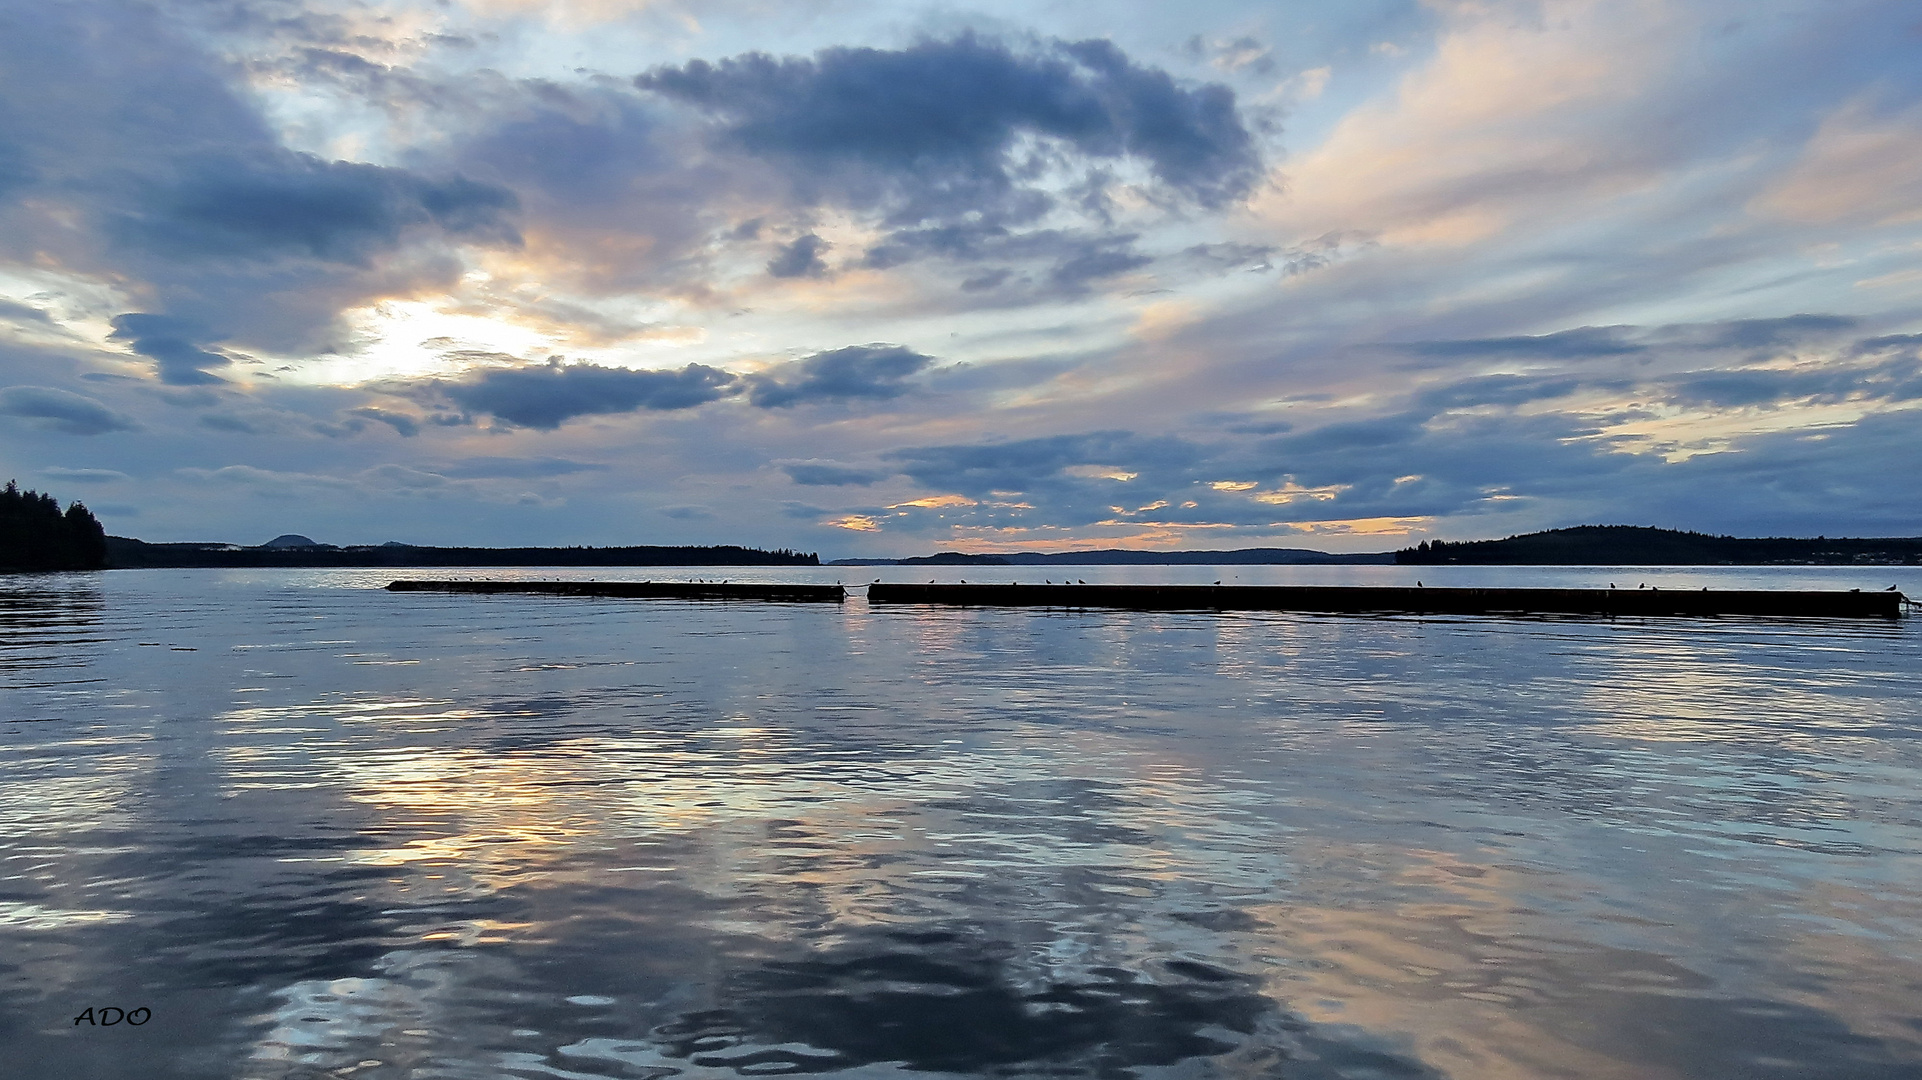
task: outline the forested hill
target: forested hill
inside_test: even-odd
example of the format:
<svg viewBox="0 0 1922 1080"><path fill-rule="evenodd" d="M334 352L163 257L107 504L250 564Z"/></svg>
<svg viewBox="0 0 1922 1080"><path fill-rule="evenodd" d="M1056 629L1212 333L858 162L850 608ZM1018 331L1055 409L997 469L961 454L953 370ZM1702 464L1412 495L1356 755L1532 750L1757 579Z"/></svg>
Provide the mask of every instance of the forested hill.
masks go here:
<svg viewBox="0 0 1922 1080"><path fill-rule="evenodd" d="M1395 561L1402 564L1547 565L1913 565L1922 563L1922 538L1741 538L1646 527L1612 525L1575 527L1514 536L1499 540L1457 542L1433 541L1395 552Z"/></svg>
<svg viewBox="0 0 1922 1080"><path fill-rule="evenodd" d="M85 506L75 501L63 512L52 495L20 490L11 479L0 492L0 571L57 571L102 569L106 564L106 546L103 528Z"/></svg>
<svg viewBox="0 0 1922 1080"><path fill-rule="evenodd" d="M249 547L209 543L149 543L125 537L107 537L108 561L113 568L207 567L464 567L511 566L702 566L819 565L818 555L781 549L772 551L734 546L517 547L507 548L434 547L397 544L343 547L318 544Z"/></svg>

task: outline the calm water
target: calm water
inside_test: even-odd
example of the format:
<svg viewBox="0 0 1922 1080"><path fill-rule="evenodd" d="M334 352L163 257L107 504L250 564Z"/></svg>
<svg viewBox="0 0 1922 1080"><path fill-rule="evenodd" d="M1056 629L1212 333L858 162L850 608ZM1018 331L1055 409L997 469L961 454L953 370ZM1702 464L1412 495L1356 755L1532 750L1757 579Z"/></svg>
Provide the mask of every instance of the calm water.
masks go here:
<svg viewBox="0 0 1922 1080"><path fill-rule="evenodd" d="M893 608L388 594L389 571L139 571L0 580L0 1076L18 1077L473 1078L880 1076L1651 1078L1922 1077L1922 622L1548 620ZM1696 571L1193 567L1072 570L1087 580L1561 584L1922 587L1916 570ZM926 580L926 568L826 568L809 571L691 571L677 576ZM86 1008L151 1009L143 1026L74 1026ZM1037 581L1069 571L1020 567L981 578ZM595 570L526 575L645 578L662 572Z"/></svg>

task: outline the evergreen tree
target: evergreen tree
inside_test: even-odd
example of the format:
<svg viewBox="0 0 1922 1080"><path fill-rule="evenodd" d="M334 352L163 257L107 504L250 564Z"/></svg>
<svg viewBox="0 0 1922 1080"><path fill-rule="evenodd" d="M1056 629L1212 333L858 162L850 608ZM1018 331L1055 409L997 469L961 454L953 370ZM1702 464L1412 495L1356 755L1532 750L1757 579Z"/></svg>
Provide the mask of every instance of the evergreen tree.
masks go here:
<svg viewBox="0 0 1922 1080"><path fill-rule="evenodd" d="M86 570L103 569L106 564L106 541L103 527L81 503L73 502L63 514L56 499L49 495L33 491L22 492L11 479L0 493L0 571Z"/></svg>

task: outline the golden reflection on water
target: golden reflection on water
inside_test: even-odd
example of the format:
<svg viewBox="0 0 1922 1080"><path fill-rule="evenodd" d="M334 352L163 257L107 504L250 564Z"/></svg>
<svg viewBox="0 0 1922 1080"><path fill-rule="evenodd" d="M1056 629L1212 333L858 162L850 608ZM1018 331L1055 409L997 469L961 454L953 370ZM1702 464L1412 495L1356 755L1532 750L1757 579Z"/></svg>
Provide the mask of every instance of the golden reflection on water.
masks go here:
<svg viewBox="0 0 1922 1080"><path fill-rule="evenodd" d="M238 627L216 603L104 626L119 683L91 689L84 650L35 703L90 702L86 725L35 726L3 766L7 885L0 921L38 972L105 972L136 947L165 954L156 987L177 967L255 1076L628 1075L645 1068L717 1077L847 1058L866 1035L831 1024L833 1010L898 995L926 1010L1006 993L1036 1026L1150 986L1115 1027L1214 1031L1220 1047L1138 1075L1286 1075L1285 1050L1410 1076L1679 1078L1817 1069L1825 1046L1851 1047L1891 1076L1916 1063L1922 927L1912 636L1791 628L1218 615L706 607L341 598L308 584L269 619ZM326 919L342 928L338 956L311 937ZM728 1031L677 1045L672 1031L704 1023ZM1240 1024L1243 985L1269 1010ZM1052 1069L1037 1056L972 1071ZM838 1071L900 1074L881 1057Z"/></svg>

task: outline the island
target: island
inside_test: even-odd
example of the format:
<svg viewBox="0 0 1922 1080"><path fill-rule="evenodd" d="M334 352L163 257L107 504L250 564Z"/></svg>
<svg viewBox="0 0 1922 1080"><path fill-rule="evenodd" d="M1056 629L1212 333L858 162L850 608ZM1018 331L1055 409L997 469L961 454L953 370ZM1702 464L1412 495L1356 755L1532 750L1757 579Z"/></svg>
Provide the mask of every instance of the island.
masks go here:
<svg viewBox="0 0 1922 1080"><path fill-rule="evenodd" d="M1894 538L1740 538L1658 528L1620 525L1586 525L1480 541L1430 541L1392 553L1395 563L1407 565L1562 565L1627 566L1753 565L1757 566L1922 565L1922 537Z"/></svg>

